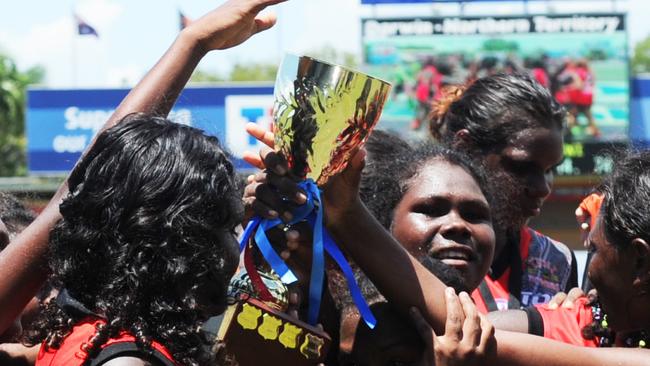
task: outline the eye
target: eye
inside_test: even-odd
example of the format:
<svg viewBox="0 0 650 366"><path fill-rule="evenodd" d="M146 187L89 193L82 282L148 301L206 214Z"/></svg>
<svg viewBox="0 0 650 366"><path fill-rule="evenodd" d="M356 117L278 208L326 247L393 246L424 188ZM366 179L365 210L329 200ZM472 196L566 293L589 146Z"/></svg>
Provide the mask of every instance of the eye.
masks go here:
<svg viewBox="0 0 650 366"><path fill-rule="evenodd" d="M473 201L463 203L460 207L460 211L462 218L469 222L474 223L488 221L491 219L489 207L485 203Z"/></svg>
<svg viewBox="0 0 650 366"><path fill-rule="evenodd" d="M469 222L473 222L471 223L478 222L489 221L490 219L490 215L488 210L486 209L471 209L464 212L463 213L463 218Z"/></svg>
<svg viewBox="0 0 650 366"><path fill-rule="evenodd" d="M426 215L430 217L439 217L443 216L448 213L451 208L451 204L446 201L437 199L432 201L428 200L414 205L412 211L412 212Z"/></svg>

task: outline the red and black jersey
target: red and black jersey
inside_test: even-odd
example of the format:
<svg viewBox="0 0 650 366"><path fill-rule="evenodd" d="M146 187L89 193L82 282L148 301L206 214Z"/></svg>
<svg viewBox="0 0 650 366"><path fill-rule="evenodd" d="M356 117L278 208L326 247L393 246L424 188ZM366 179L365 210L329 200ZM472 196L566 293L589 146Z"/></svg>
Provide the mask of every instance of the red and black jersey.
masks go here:
<svg viewBox="0 0 650 366"><path fill-rule="evenodd" d="M524 309L528 313L529 327L529 333L570 344L574 345L590 347L598 347L598 337L590 340L584 338L582 334L582 329L586 326L591 325L593 321L593 311L588 299L583 297L576 301L573 308L565 308L561 307L554 309L549 309L547 305L540 305Z"/></svg>
<svg viewBox="0 0 650 366"><path fill-rule="evenodd" d="M71 333L66 337L58 348L47 348L45 344L41 345L35 366L81 366L88 361L89 355L82 348L97 332L96 328L100 324L105 324L105 320L89 318L74 326ZM164 346L157 342L152 342L150 350L145 351L135 343L135 337L127 332L121 332L117 337L111 338L101 346L101 351L89 361L91 366L100 365L112 359L122 356L138 357L151 362L156 365L169 366L178 366L172 356Z"/></svg>

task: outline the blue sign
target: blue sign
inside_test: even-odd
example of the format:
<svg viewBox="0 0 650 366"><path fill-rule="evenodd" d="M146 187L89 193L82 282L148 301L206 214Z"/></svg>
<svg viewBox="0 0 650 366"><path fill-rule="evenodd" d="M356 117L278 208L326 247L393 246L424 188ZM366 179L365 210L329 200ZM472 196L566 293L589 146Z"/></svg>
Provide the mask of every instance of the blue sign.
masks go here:
<svg viewBox="0 0 650 366"><path fill-rule="evenodd" d="M640 147L650 147L650 78L635 78L631 80L631 91L630 120L629 135L632 142Z"/></svg>
<svg viewBox="0 0 650 366"><path fill-rule="evenodd" d="M95 135L100 129L129 90L125 89L69 90L47 90L33 89L28 91L27 119L28 157L28 167L31 174L65 173L69 172ZM183 91L169 117L172 121L202 129L207 133L218 137L233 154L235 164L238 168L249 167L240 159L245 150L257 151L260 147L255 139L249 137L244 128L245 124L249 122L262 124L267 127L272 123L273 86L261 85L259 86L188 88Z"/></svg>

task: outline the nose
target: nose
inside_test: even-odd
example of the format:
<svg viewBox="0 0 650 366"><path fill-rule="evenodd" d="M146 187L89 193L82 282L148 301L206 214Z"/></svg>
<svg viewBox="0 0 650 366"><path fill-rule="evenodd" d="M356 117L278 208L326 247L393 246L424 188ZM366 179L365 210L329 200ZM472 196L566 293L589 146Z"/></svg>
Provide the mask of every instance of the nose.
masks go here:
<svg viewBox="0 0 650 366"><path fill-rule="evenodd" d="M462 244L466 243L471 236L471 231L468 224L456 210L451 210L448 214L441 218L443 221L441 225L438 233L444 237L445 239L454 241Z"/></svg>
<svg viewBox="0 0 650 366"><path fill-rule="evenodd" d="M553 178L552 171L547 173L543 173L531 175L527 181L526 185L525 190L526 195L533 198L540 199L544 200L550 195L552 186Z"/></svg>

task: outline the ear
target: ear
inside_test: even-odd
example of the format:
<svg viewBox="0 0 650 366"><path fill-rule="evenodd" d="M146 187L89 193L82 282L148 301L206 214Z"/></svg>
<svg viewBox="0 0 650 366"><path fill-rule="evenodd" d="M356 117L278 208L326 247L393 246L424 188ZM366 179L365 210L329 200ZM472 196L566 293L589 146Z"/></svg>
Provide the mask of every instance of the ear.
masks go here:
<svg viewBox="0 0 650 366"><path fill-rule="evenodd" d="M650 291L650 245L644 239L638 238L634 238L629 245L635 256L635 261L634 259L636 277L634 283L634 287L641 287L638 289L645 291Z"/></svg>
<svg viewBox="0 0 650 366"><path fill-rule="evenodd" d="M459 129L454 135L453 143L452 144L453 148L460 148L467 147L471 146L473 142L472 141L470 132L466 129Z"/></svg>

